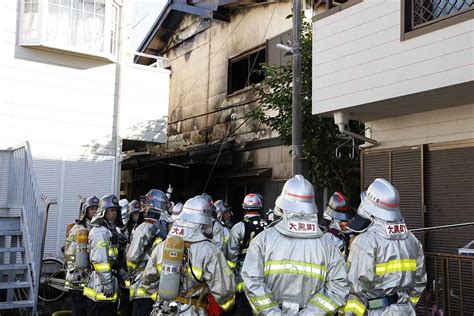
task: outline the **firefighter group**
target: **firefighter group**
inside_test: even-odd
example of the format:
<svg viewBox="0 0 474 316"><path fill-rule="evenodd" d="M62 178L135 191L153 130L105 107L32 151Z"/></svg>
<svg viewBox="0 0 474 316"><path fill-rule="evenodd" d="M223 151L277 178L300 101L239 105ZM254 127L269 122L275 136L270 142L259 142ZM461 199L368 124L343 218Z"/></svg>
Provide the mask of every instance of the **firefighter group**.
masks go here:
<svg viewBox="0 0 474 316"><path fill-rule="evenodd" d="M263 215L263 197L255 193L246 194L242 202L243 220L232 226L232 210L221 200L214 202L209 194L204 193L187 200L184 204L172 202L171 194L155 189L150 190L140 201L119 200L112 194L99 198L92 196L85 201L81 215L73 227L68 230L64 252L67 263L66 286L71 293L72 315L125 315L408 315L413 315L427 282L422 245L407 228L399 207L399 195L395 187L384 179L376 179L361 196L361 202L355 212L344 193L336 192L332 195L319 221L313 185L300 174L288 179L274 204L274 209Z"/></svg>

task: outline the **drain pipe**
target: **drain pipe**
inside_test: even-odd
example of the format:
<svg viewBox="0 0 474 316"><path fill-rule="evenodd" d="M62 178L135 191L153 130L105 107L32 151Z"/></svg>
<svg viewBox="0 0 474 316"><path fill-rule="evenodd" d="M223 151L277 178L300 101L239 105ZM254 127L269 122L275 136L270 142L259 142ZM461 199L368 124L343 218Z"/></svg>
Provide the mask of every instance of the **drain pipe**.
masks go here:
<svg viewBox="0 0 474 316"><path fill-rule="evenodd" d="M369 143L373 145L372 147L379 145L379 143L375 140L352 132L346 129L346 127L348 123L349 117L348 113L341 112L337 112L335 113L334 114L334 120L336 125L338 125L339 130L341 134L349 136L359 140L365 142Z"/></svg>

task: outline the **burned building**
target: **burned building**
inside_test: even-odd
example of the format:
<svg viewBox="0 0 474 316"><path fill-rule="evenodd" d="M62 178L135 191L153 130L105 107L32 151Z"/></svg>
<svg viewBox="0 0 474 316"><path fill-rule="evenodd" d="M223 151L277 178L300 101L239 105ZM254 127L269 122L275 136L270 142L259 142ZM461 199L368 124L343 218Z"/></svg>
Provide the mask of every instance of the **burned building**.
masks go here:
<svg viewBox="0 0 474 316"><path fill-rule="evenodd" d="M193 4L169 1L140 47L141 53L165 57L171 70L167 144L143 148L144 155L135 155L123 162L122 175L122 193L130 198L135 198L152 187L164 189L170 184L174 189L174 200L183 201L191 196L206 191L216 199L223 199L236 209L240 209L242 198L248 192L257 192L265 196L265 209L273 208L275 199L286 179L291 176L291 163L290 148L283 145L276 132L248 117L248 113L258 105L252 86L263 79L259 71L261 63L286 63L292 58L276 48L276 44L290 39L292 20L288 17L292 11L291 1L272 2L264 1L219 1L214 4L197 1ZM151 60L144 55L137 59L138 63L149 64ZM136 145L134 151L141 151ZM312 10L306 5L307 12Z"/></svg>

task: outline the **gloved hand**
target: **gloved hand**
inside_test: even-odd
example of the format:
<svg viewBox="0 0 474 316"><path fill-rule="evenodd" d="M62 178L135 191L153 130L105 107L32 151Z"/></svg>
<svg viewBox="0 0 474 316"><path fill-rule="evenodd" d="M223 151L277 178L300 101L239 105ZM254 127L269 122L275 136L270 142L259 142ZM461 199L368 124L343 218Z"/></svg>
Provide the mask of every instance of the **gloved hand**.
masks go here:
<svg viewBox="0 0 474 316"><path fill-rule="evenodd" d="M113 283L105 283L107 284L103 284L103 292L105 297L110 298L114 296L115 292L115 291Z"/></svg>

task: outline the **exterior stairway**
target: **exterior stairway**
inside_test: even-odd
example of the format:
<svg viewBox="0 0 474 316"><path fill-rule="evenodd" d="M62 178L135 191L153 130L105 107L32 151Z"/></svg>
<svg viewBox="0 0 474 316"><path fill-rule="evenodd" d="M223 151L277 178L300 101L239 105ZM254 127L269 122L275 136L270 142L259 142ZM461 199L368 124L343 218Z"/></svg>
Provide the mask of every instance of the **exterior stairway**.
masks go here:
<svg viewBox="0 0 474 316"><path fill-rule="evenodd" d="M33 315L37 315L38 294L40 282L40 266L42 259L43 226L45 215L44 204L41 199L35 173L29 144L27 142L23 145L5 150L0 150L0 315Z"/></svg>
<svg viewBox="0 0 474 316"><path fill-rule="evenodd" d="M16 309L25 308L32 309L34 304L33 295L33 285L31 281L31 272L26 260L25 246L23 240L23 234L21 228L21 216L3 215L9 212L4 210L0 212L0 310L9 309Z"/></svg>

